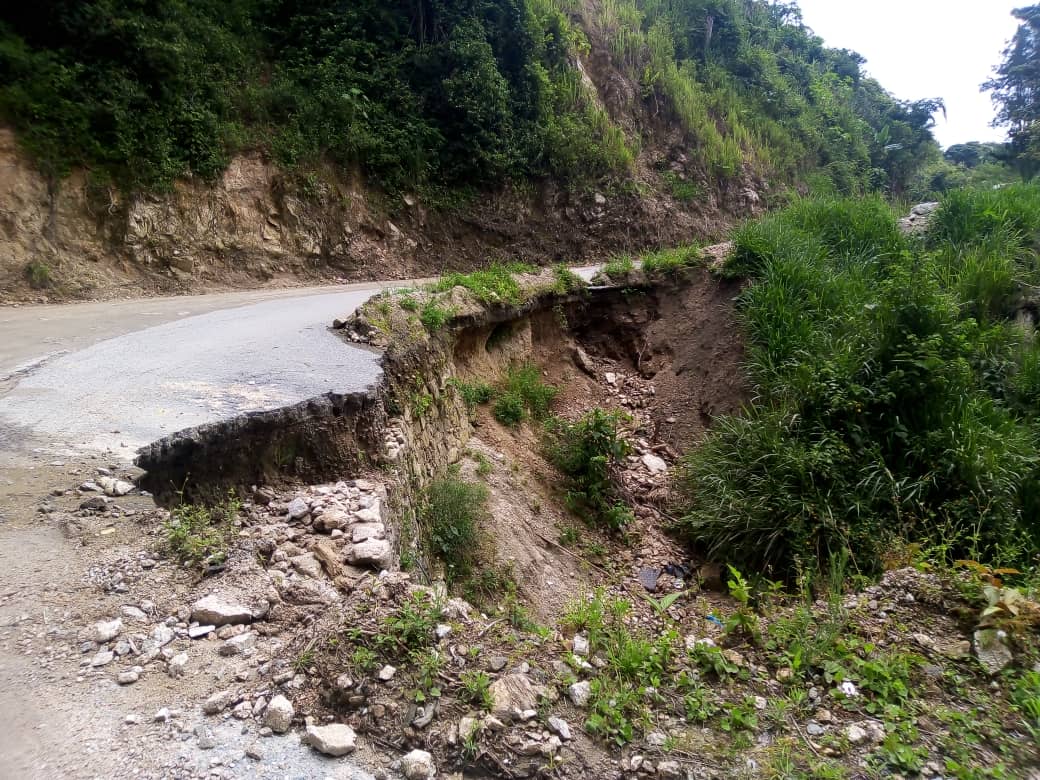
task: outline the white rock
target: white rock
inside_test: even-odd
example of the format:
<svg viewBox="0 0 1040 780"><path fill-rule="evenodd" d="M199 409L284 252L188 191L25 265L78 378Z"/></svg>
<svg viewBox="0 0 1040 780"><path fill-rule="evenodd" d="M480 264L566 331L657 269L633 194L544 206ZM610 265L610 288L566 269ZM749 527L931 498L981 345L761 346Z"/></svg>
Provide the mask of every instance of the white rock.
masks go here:
<svg viewBox="0 0 1040 780"><path fill-rule="evenodd" d="M539 690L525 674L516 673L504 675L493 682L488 690L492 700L491 713L497 717L524 720L524 715L537 707Z"/></svg>
<svg viewBox="0 0 1040 780"><path fill-rule="evenodd" d="M608 385L614 386L616 383L616 374L612 372L606 372L604 376L605 380Z"/></svg>
<svg viewBox="0 0 1040 780"><path fill-rule="evenodd" d="M683 776L682 769L678 761L672 760L661 761L657 766L657 771L660 776L666 778L679 778Z"/></svg>
<svg viewBox="0 0 1040 780"><path fill-rule="evenodd" d="M335 757L352 753L356 748L356 734L350 727L344 724L332 724L324 726L319 726L308 724L304 738L305 742L320 752Z"/></svg>
<svg viewBox="0 0 1040 780"><path fill-rule="evenodd" d="M383 539L385 536L385 525L380 522L367 522L356 525L352 528L352 542L359 543L371 539Z"/></svg>
<svg viewBox="0 0 1040 780"><path fill-rule="evenodd" d="M287 510L290 518L296 520L300 519L307 515L310 511L310 508L308 504L304 499L297 497L292 500L289 504Z"/></svg>
<svg viewBox="0 0 1040 780"><path fill-rule="evenodd" d="M188 627L188 634L189 638L194 639L204 638L216 630L216 626L212 625L197 625Z"/></svg>
<svg viewBox="0 0 1040 780"><path fill-rule="evenodd" d="M356 522L361 523L378 523L382 521L381 502L376 498L370 506L360 509L354 516Z"/></svg>
<svg viewBox="0 0 1040 780"><path fill-rule="evenodd" d="M435 635L438 640L444 639L452 633L452 629L451 625L445 624L437 624L435 628Z"/></svg>
<svg viewBox="0 0 1040 780"><path fill-rule="evenodd" d="M383 540L371 539L352 546L347 553L347 561L353 565L368 565L383 569L387 568L390 564L392 552L389 541Z"/></svg>
<svg viewBox="0 0 1040 780"><path fill-rule="evenodd" d="M140 672L136 670L130 670L119 673L117 676L117 682L121 685L127 685L132 684L138 681L140 676Z"/></svg>
<svg viewBox="0 0 1040 780"><path fill-rule="evenodd" d="M289 559L294 569L302 575L313 578L322 578L322 568L321 564L313 553L306 553Z"/></svg>
<svg viewBox="0 0 1040 780"><path fill-rule="evenodd" d="M249 719L252 715L252 705L247 701L242 701L232 709L232 717L241 720Z"/></svg>
<svg viewBox="0 0 1040 780"><path fill-rule="evenodd" d="M868 738L867 732L857 724L850 724L845 731L845 735L851 745L859 745L866 742Z"/></svg>
<svg viewBox="0 0 1040 780"><path fill-rule="evenodd" d="M252 622L253 617L252 610L245 606L217 595L209 595L197 601L192 608L191 621L203 624L211 624L217 627L230 624L240 624Z"/></svg>
<svg viewBox="0 0 1040 780"><path fill-rule="evenodd" d="M173 641L176 635L173 629L165 624L162 624L155 627L151 633L151 637L154 641L157 647L161 648Z"/></svg>
<svg viewBox="0 0 1040 780"><path fill-rule="evenodd" d="M464 740L468 739L474 735L481 727L481 723L477 718L470 716L464 716L460 719L458 729L459 737Z"/></svg>
<svg viewBox="0 0 1040 780"><path fill-rule="evenodd" d="M163 707L154 714L153 719L154 722L160 722L164 723L170 720L171 716L171 713L168 707Z"/></svg>
<svg viewBox="0 0 1040 780"><path fill-rule="evenodd" d="M401 772L407 780L428 780L436 776L436 766L430 753L416 749L405 755L401 760Z"/></svg>
<svg viewBox="0 0 1040 780"><path fill-rule="evenodd" d="M643 464L651 474L665 474L668 470L667 462L653 453L647 453L642 456L641 460Z"/></svg>
<svg viewBox="0 0 1040 780"><path fill-rule="evenodd" d="M144 622L148 619L146 613L136 606L130 605L126 605L121 608L122 617L137 622Z"/></svg>
<svg viewBox="0 0 1040 780"><path fill-rule="evenodd" d="M664 733L657 731L647 733L646 740L647 745L654 747L663 747L667 742L667 737Z"/></svg>
<svg viewBox="0 0 1040 780"><path fill-rule="evenodd" d="M227 656L242 655L248 650L254 647L256 639L256 635L251 632L247 632L226 640L218 651L220 655Z"/></svg>
<svg viewBox="0 0 1040 780"><path fill-rule="evenodd" d="M102 644L112 640L121 632L123 624L121 619L118 618L113 620L94 624L92 631L92 640L98 643Z"/></svg>
<svg viewBox="0 0 1040 780"><path fill-rule="evenodd" d="M213 694L204 702L202 708L204 713L208 715L214 715L224 710L231 703L233 696L230 691L224 690Z"/></svg>
<svg viewBox="0 0 1040 780"><path fill-rule="evenodd" d="M167 667L167 671L170 677L175 678L183 676L186 670L188 661L187 653L182 652L175 655L169 660Z"/></svg>
<svg viewBox="0 0 1040 780"><path fill-rule="evenodd" d="M581 634L576 634L573 639L573 651L575 655L582 656L587 656L589 652L589 643L588 638Z"/></svg>
<svg viewBox="0 0 1040 780"><path fill-rule="evenodd" d="M295 713L292 703L283 695L277 695L270 702L264 715L263 724L267 726L277 733L286 733L289 729Z"/></svg>
<svg viewBox="0 0 1040 780"><path fill-rule="evenodd" d="M587 681L583 681L572 684L568 689L568 695L571 700L576 706L582 707L586 707L591 697L591 684Z"/></svg>
<svg viewBox="0 0 1040 780"><path fill-rule="evenodd" d="M572 738L571 732L569 726L565 720L557 716L550 716L548 719L547 724L550 730L559 735L563 740L568 741Z"/></svg>
<svg viewBox="0 0 1040 780"><path fill-rule="evenodd" d="M397 672L396 668L390 665L386 665L379 670L377 677L380 681L387 682L391 680Z"/></svg>
<svg viewBox="0 0 1040 780"><path fill-rule="evenodd" d="M90 663L91 667L101 667L106 665L114 660L115 654L110 651L99 651L92 659Z"/></svg>

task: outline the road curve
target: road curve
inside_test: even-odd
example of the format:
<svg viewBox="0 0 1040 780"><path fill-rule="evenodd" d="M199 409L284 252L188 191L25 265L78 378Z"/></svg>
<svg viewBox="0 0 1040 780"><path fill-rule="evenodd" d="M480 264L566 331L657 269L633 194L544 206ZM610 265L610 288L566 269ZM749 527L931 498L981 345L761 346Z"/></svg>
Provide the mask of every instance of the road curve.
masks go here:
<svg viewBox="0 0 1040 780"><path fill-rule="evenodd" d="M378 357L374 352L347 344L328 329L335 317L343 318L378 290L405 284L400 282L288 290L262 291L116 302L0 309L0 452L30 445L57 453L104 451L128 461L137 448L179 430L249 412L282 407L327 393L363 390L378 379ZM588 280L596 267L574 269Z"/></svg>

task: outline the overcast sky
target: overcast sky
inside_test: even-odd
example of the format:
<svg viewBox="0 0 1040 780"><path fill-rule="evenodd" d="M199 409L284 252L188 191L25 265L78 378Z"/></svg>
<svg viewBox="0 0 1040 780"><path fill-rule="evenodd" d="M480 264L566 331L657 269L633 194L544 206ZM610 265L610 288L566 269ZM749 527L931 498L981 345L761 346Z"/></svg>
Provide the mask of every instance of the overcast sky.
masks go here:
<svg viewBox="0 0 1040 780"><path fill-rule="evenodd" d="M970 141L1004 140L1005 130L988 127L995 112L988 93L981 93L979 87L1002 60L1001 52L1018 27L1010 13L1013 8L1029 5L1031 0L800 0L804 21L832 47L854 49L867 59L867 71L898 98L908 100L938 97L945 99L949 120L938 116L935 134L943 146Z"/></svg>

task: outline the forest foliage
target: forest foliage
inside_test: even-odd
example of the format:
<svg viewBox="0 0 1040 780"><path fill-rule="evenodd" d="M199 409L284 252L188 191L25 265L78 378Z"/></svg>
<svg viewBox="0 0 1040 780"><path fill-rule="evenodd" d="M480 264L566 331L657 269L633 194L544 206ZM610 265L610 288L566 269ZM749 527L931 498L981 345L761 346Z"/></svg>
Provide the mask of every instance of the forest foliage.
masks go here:
<svg viewBox="0 0 1040 780"><path fill-rule="evenodd" d="M780 182L804 181L818 189L849 193L878 189L900 195L920 165L940 154L929 130L938 101L898 102L863 73L863 59L851 51L830 49L802 23L797 4L740 0L424 0L55 0L0 10L0 113L46 173L57 180L81 166L134 188L161 189L183 175L215 179L237 151L259 148L290 169L330 164L363 175L386 190L487 188L505 181L550 176L567 183L626 177L636 155L665 127L681 127L688 154L708 177L725 178L747 168ZM606 103L579 67L595 48L607 54L613 68L637 88L632 106Z"/></svg>

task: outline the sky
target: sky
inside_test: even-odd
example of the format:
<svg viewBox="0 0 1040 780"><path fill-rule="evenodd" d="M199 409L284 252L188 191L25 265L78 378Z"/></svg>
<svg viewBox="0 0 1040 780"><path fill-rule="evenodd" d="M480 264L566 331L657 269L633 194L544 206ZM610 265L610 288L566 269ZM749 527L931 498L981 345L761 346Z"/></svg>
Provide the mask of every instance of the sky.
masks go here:
<svg viewBox="0 0 1040 780"><path fill-rule="evenodd" d="M866 70L899 99L907 100L940 97L946 102L947 120L939 113L934 133L942 146L971 141L1004 141L1006 131L989 127L995 112L989 95L978 88L1001 62L1003 49L1018 28L1010 10L1030 4L1029 0L800 0L804 23L825 40L829 47L854 49L867 59Z"/></svg>

